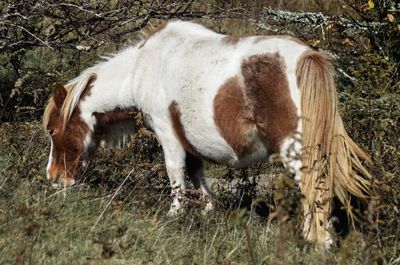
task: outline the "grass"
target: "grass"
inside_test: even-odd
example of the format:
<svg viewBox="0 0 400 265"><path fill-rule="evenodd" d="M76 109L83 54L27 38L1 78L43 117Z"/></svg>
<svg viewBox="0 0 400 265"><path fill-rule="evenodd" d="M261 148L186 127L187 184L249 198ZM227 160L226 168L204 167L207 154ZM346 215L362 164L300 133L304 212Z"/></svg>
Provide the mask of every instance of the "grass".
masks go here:
<svg viewBox="0 0 400 265"><path fill-rule="evenodd" d="M377 242L371 242L367 234L354 232L340 242L340 246L325 253L315 251L313 247L301 238L297 223L299 217L295 212L291 214L291 221L284 221L279 216L279 206L275 208L278 218L272 219L264 217L225 201L239 200L236 194L231 194L226 190L218 190L221 201L216 211L206 216L201 214L201 207L191 206L186 214L173 218L166 216L170 202L167 177L163 173L160 153L155 154L152 163L129 160L132 149L118 154L101 152L84 182L79 186L63 190L51 188L44 177L48 149L47 142L38 122L6 124L0 125L0 264L187 264L398 264L397 244L384 246ZM228 173L225 168L213 166L207 175ZM234 178L241 173L236 171ZM277 167L271 170L281 170Z"/></svg>
<svg viewBox="0 0 400 265"><path fill-rule="evenodd" d="M176 218L169 218L165 216L168 204L167 200L161 199L159 204L149 208L141 206L131 198L126 198L127 201L114 201L95 228L94 226L101 212L109 202L111 194L105 190L101 191L81 187L64 191L56 191L41 183L34 181L21 183L10 198L1 201L1 205L8 205L1 217L1 262L8 265L16 260L25 261L32 264L70 264L72 260L76 264L250 264L278 264L280 254L276 244L277 232L276 226L267 221L253 220L245 216L241 211L221 212L205 217L195 211ZM323 257L314 252L308 245L300 249L293 241L284 242L284 251L292 254L285 258L289 264L298 264L301 259L305 262L311 258L319 265ZM301 251L312 252L305 258L301 258Z"/></svg>

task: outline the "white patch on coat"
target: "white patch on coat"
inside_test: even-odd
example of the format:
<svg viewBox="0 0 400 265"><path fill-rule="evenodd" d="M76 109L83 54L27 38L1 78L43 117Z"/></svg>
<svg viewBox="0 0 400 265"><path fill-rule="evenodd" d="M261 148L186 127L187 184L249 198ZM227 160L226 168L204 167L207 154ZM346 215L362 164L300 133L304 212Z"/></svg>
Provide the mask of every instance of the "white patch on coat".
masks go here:
<svg viewBox="0 0 400 265"><path fill-rule="evenodd" d="M50 140L51 144L49 157L48 162L46 167L46 171L47 179L50 180L50 177L49 170L53 162L53 150L54 146L53 141L50 137Z"/></svg>

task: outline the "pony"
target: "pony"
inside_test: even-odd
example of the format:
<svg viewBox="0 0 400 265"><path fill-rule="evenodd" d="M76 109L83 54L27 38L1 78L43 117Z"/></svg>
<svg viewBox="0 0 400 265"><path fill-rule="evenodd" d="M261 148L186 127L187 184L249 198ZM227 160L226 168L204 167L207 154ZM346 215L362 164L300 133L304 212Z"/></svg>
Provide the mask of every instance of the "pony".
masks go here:
<svg viewBox="0 0 400 265"><path fill-rule="evenodd" d="M338 109L334 71L330 56L326 53L313 50L297 38L286 36L259 36L241 37L219 34L199 24L180 20L167 23L137 43L87 69L65 85L56 85L44 113L43 125L50 138L51 148L47 168L47 177L53 183L69 186L73 184L88 164L89 159L101 141L111 144L120 142L135 131L134 113L136 109L145 115L148 126L154 131L162 147L167 173L170 179L172 202L168 213L172 215L182 211L181 200L186 188L185 171L194 185L208 199L213 195L204 178L203 159L237 168L242 168L266 159L274 154L279 155L284 165L297 182L302 194L303 229L302 233L306 239L323 248L329 247L332 243L330 214L332 209L332 201L335 196L347 207L350 203L350 196L369 199L372 177L362 162L372 164L370 157L348 136ZM212 210L212 199L205 208Z"/></svg>

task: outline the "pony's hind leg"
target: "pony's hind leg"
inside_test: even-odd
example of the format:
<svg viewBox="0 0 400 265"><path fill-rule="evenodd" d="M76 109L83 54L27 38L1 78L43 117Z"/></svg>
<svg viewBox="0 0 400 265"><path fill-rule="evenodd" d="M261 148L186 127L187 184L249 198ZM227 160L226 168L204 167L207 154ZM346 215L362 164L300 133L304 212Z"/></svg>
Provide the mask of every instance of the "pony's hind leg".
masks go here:
<svg viewBox="0 0 400 265"><path fill-rule="evenodd" d="M296 135L286 139L281 146L281 151L280 153L284 166L293 174L297 184L301 190L302 197L301 201L303 213L303 235L306 240L311 241L317 241L318 246L325 248L329 248L333 242L330 232L331 227L331 223L328 219L330 211L330 206L327 193L329 187L323 177L320 177L316 183L307 183L306 180L301 178L301 170L317 170L313 169L305 168L302 162L301 155L305 155L300 135Z"/></svg>
<svg viewBox="0 0 400 265"><path fill-rule="evenodd" d="M195 188L201 190L204 200L205 198L206 204L203 213L211 212L214 208L213 202L212 201L212 197L214 197L214 195L210 190L204 177L204 170L203 163L201 159L201 158L195 156L189 153L186 153L185 163L186 165L186 169L187 173L193 184Z"/></svg>
<svg viewBox="0 0 400 265"><path fill-rule="evenodd" d="M300 134L297 133L292 136L286 138L281 145L280 150L280 154L283 164L288 171L293 174L297 185L301 188L301 172L302 164L301 157L300 153L302 148L302 143Z"/></svg>

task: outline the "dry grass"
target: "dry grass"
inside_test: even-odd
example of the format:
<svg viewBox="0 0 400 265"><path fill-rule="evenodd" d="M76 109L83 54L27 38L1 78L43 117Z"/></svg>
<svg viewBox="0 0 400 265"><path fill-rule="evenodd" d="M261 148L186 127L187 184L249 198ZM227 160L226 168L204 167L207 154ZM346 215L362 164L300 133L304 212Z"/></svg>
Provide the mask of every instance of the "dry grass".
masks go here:
<svg viewBox="0 0 400 265"><path fill-rule="evenodd" d="M201 207L194 206L184 215L173 218L166 218L169 200L166 176L162 174L161 156L158 152L151 165L142 160L123 164L132 150L115 154L101 152L83 184L67 190L52 189L43 178L48 149L38 121L27 124L3 124L0 128L1 143L0 154L0 264L114 264L368 264L396 264L396 244L383 246L376 242L370 242L367 234L353 233L346 239L341 241L341 246L326 253L316 253L312 246L302 240L296 227L297 213L284 211L287 206L278 202L288 200L287 194L273 199L275 219L271 220L257 215L252 211L238 208L236 204L221 203L216 211L208 216L201 215ZM265 171L266 167L227 174L226 168L212 167L208 175L219 174L236 178L243 174L251 174L254 170ZM221 199L233 201L241 196L222 189L218 191ZM279 172L280 168L275 166L271 169ZM131 175L127 175L132 168L136 168ZM125 184L118 188L126 177ZM292 221L285 220L290 216Z"/></svg>

